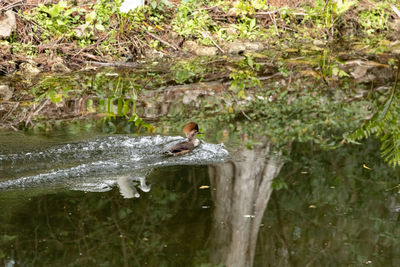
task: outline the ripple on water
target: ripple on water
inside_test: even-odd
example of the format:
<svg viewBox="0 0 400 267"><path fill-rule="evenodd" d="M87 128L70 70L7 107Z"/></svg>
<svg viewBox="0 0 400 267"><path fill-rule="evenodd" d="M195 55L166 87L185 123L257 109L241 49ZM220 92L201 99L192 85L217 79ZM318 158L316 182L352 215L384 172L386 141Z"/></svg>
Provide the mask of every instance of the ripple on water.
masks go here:
<svg viewBox="0 0 400 267"><path fill-rule="evenodd" d="M29 151L11 154L0 154L0 178L8 180L0 182L0 189L4 190L49 185L63 185L73 189L89 191L105 191L116 185L119 181L123 181L122 177L128 177L127 180L131 182L140 181L142 188L146 188L142 178L153 168L158 167L176 165L202 165L226 160L229 154L222 144L211 144L204 142L192 152L186 155L178 157L165 157L162 153L166 148L183 139L182 137L159 136L136 137L122 136L113 136L97 138L89 141L56 146L45 150ZM7 177L1 177L3 172Z"/></svg>

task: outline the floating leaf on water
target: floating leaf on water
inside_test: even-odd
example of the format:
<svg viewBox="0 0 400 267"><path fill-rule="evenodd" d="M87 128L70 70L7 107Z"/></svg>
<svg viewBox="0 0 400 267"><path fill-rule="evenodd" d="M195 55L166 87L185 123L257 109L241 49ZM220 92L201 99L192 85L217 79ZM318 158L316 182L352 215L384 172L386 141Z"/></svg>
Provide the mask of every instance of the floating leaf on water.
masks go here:
<svg viewBox="0 0 400 267"><path fill-rule="evenodd" d="M363 168L370 170L372 170L372 168L370 168L365 164L363 164Z"/></svg>

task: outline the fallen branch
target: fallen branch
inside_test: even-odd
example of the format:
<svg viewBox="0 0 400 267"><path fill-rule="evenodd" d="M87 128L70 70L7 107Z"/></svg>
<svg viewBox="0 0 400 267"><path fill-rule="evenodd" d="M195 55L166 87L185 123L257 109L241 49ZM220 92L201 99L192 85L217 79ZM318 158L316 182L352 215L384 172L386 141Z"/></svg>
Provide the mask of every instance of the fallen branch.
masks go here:
<svg viewBox="0 0 400 267"><path fill-rule="evenodd" d="M396 14L400 19L400 12L398 8L392 4L390 5L392 9Z"/></svg>
<svg viewBox="0 0 400 267"><path fill-rule="evenodd" d="M34 107L28 115L25 121L25 127L27 127L30 122L31 124L31 121L32 117L37 115L50 101L47 99L43 101L41 105L39 105L39 106L35 111Z"/></svg>
<svg viewBox="0 0 400 267"><path fill-rule="evenodd" d="M89 61L87 63L94 65L106 67L137 67L138 63L134 62L113 62L109 63L105 62Z"/></svg>
<svg viewBox="0 0 400 267"><path fill-rule="evenodd" d="M0 8L0 12L5 11L3 10L8 10L18 6L25 5L21 2L24 2L21 0L14 3L10 4L9 5L2 8Z"/></svg>
<svg viewBox="0 0 400 267"><path fill-rule="evenodd" d="M15 110L19 105L21 103L17 102L14 104L14 105L7 113L2 119L2 121L6 121L8 118Z"/></svg>
<svg viewBox="0 0 400 267"><path fill-rule="evenodd" d="M210 34L204 29L203 30L203 35L204 37L208 37L212 42L220 51L221 52L224 54L225 53L223 49L215 42Z"/></svg>

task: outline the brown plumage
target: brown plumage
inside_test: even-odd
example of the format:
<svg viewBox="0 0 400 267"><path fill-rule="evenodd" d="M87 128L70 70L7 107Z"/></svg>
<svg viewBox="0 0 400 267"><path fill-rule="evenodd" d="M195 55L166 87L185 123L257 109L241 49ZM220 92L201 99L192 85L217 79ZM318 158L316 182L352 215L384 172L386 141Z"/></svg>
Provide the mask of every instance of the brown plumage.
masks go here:
<svg viewBox="0 0 400 267"><path fill-rule="evenodd" d="M186 135L186 137L190 138L189 137L189 135L192 135L194 137L198 132L199 134L199 129L197 123L191 122L187 124L186 124L183 129L183 130Z"/></svg>
<svg viewBox="0 0 400 267"><path fill-rule="evenodd" d="M178 143L166 151L165 150L165 154L172 156L176 156L183 155L191 151L198 146L199 146L200 142L195 136L197 135L195 134L200 134L199 129L197 124L193 122L190 122L184 126L183 130L185 134L188 139L186 142L186 140Z"/></svg>

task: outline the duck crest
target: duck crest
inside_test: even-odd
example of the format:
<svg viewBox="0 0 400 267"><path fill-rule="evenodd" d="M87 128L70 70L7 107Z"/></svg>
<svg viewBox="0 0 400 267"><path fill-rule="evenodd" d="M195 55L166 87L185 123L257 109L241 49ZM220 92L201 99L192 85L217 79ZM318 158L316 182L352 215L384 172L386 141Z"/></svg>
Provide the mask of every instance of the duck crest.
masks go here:
<svg viewBox="0 0 400 267"><path fill-rule="evenodd" d="M183 129L184 132L189 139L189 136L193 136L193 137L197 134L199 133L199 129L197 123L193 122L189 122L191 123L186 124Z"/></svg>

